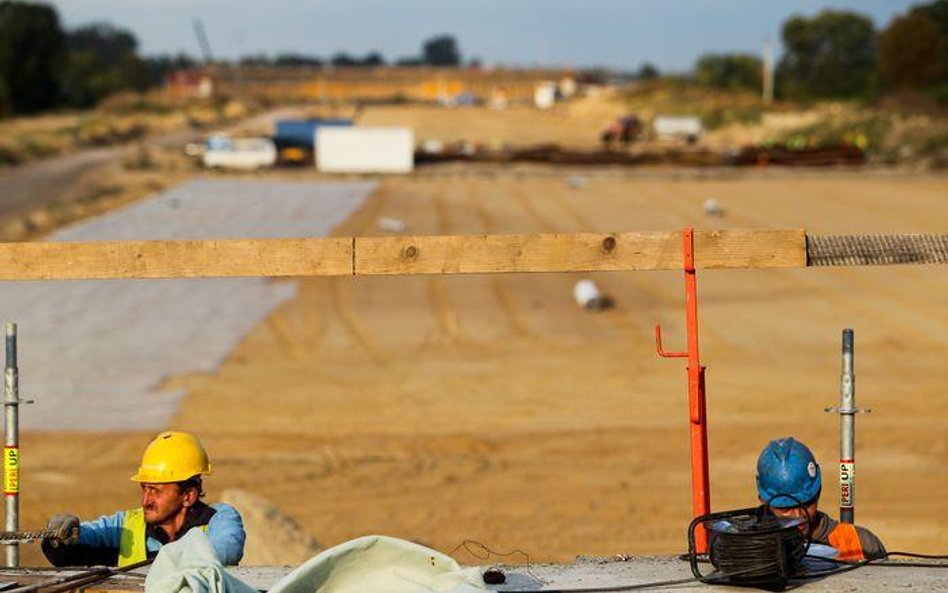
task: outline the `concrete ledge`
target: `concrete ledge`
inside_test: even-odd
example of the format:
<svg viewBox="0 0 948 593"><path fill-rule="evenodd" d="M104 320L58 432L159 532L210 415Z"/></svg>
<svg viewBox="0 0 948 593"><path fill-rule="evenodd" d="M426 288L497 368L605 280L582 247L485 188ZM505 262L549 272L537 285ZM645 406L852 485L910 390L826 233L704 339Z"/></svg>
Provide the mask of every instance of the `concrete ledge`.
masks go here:
<svg viewBox="0 0 948 593"><path fill-rule="evenodd" d="M497 566L507 575L506 584L488 586L495 591L545 591L569 589L601 589L692 578L689 564L676 557L659 557L607 558L582 558L569 565L535 565ZM793 581L792 586L815 592L858 591L862 593L880 593L913 591L948 592L948 561L925 561L926 564L939 564L945 568L899 566L894 562L878 565L871 564L854 570L822 578ZM265 567L231 567L227 571L259 590L266 591L294 568L269 566ZM33 584L81 572L73 569L0 569L0 583ZM136 571L130 574L114 577L84 590L98 593L140 591L144 589L144 571ZM671 586L657 587L650 590L672 590L685 593L709 590L710 585L694 582ZM721 591L747 591L756 589L716 585L713 589ZM702 572L710 572L711 566L703 563Z"/></svg>

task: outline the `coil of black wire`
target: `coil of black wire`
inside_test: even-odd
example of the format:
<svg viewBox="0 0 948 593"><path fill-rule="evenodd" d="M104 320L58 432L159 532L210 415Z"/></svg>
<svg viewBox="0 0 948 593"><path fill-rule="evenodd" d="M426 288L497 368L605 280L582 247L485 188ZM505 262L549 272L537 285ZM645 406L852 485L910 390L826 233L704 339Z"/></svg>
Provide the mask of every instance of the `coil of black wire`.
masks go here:
<svg viewBox="0 0 948 593"><path fill-rule="evenodd" d="M792 577L798 574L809 543L800 527L807 519L782 519L757 513L755 508L712 514L697 518L689 528L689 545L692 558L692 572L705 583L782 587ZM693 544L695 527L702 524L709 535L709 560L716 570L708 575L701 574L697 567Z"/></svg>

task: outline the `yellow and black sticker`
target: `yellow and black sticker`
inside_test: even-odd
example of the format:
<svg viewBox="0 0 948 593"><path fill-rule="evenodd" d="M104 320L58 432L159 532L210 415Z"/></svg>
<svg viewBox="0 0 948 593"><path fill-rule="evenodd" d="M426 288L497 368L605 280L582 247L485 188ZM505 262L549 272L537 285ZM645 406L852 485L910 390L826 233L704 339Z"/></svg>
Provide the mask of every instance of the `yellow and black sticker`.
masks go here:
<svg viewBox="0 0 948 593"><path fill-rule="evenodd" d="M854 506L855 468L855 464L853 460L840 460L839 469L840 507L843 508L850 508Z"/></svg>
<svg viewBox="0 0 948 593"><path fill-rule="evenodd" d="M15 494L19 493L19 451L18 447L4 447L4 494Z"/></svg>

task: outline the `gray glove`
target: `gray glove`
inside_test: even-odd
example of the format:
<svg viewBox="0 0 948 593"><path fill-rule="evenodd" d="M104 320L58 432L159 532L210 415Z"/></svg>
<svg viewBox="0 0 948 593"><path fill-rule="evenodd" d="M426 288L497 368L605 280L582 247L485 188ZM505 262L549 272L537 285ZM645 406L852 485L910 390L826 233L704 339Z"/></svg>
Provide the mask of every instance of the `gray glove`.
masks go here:
<svg viewBox="0 0 948 593"><path fill-rule="evenodd" d="M69 546L77 544L79 539L79 531L80 521L78 517L70 514L59 513L52 516L47 525L47 531L55 531L55 536L48 538L49 543L54 547L61 545Z"/></svg>

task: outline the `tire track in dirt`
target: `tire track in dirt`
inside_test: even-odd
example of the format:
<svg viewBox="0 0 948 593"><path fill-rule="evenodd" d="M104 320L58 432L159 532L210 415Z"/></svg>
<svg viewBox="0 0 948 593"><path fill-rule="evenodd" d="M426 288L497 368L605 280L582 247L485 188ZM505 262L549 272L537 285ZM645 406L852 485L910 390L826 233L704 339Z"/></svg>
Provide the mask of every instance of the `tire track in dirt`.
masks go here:
<svg viewBox="0 0 948 593"><path fill-rule="evenodd" d="M842 211L841 217L847 213L872 211L873 218L878 218L885 225L890 225L893 217L898 217L900 221L900 232L924 232L915 221L907 224L908 217L899 215L906 214L900 209L883 212L875 200L871 199L859 200L863 197L858 193L837 188L831 195L827 203ZM869 282L872 286L873 293L884 295L886 302L896 302L902 305L904 313L897 315L898 319L918 315L919 300L908 295L902 290L893 290L894 284L873 274L860 279L863 282ZM914 325L925 331L937 342L943 342L943 336L948 335L948 315L943 308L934 306L926 309L926 319L918 320ZM912 282L926 288L920 293L926 295L943 294L946 287L945 282L932 281L933 276L918 266L897 266L905 274L912 277ZM878 310L893 313L887 306L883 308L866 307L865 312L874 316L879 315ZM837 295L834 300L846 306L851 301ZM941 327L937 330L928 322L933 315ZM818 284L812 276L806 280L814 286ZM903 324L894 319L895 315L891 315L898 330ZM820 284L818 290L831 290ZM945 229L939 229L935 232L940 232Z"/></svg>
<svg viewBox="0 0 948 593"><path fill-rule="evenodd" d="M329 330L329 324L327 304L327 283L331 278L313 276L299 279L297 294L285 305L274 312L283 315L288 328L292 328L291 337L291 343L301 349L307 357L316 356L322 347Z"/></svg>
<svg viewBox="0 0 948 593"><path fill-rule="evenodd" d="M269 315L266 320L266 326L285 352L291 355L291 357L297 361L301 361L307 359L307 346L303 340L296 336L287 319L286 307L284 306L279 308Z"/></svg>
<svg viewBox="0 0 948 593"><path fill-rule="evenodd" d="M813 276L800 273L800 269L773 269L772 273L788 283L797 287L805 287L807 291L819 296L822 302L831 302L840 308L852 310L869 319L886 324L891 329L885 333L902 334L906 319L917 314L918 302L908 297L901 291L891 289L891 283L868 276L860 280L872 285L874 293L884 295L885 301L898 303L903 311L897 312L890 307L861 302L841 296L838 290ZM926 311L930 319L934 314L940 327L936 328L924 320L912 324L919 332L928 335L931 340L940 344L948 332L948 315L935 306ZM772 225L767 221L746 212L735 212L731 210L728 215L729 219L737 221L746 228L768 228Z"/></svg>
<svg viewBox="0 0 948 593"><path fill-rule="evenodd" d="M352 308L350 293L352 278L310 277L301 280L298 293L289 306L281 307L268 317L265 325L283 349L298 361L317 355L329 330L330 318L334 313L344 331L377 362L383 362L389 359L388 353L373 337L371 332L361 321ZM365 232L385 205L385 191L381 186L351 217L334 230L331 236L358 236Z"/></svg>
<svg viewBox="0 0 948 593"><path fill-rule="evenodd" d="M597 225L588 217L560 191L553 191L547 195L552 195L554 199L554 204L570 218L576 222L578 226L578 231L583 232L595 232L599 225Z"/></svg>
<svg viewBox="0 0 948 593"><path fill-rule="evenodd" d="M511 192L515 200L521 208L538 226L541 233L564 233L570 231L571 223L576 222L567 208L560 207L559 209L567 214L565 221L546 215L527 194L523 189L521 184L511 187ZM548 338L542 340L545 347L558 349L562 348L563 344ZM612 321L622 331L626 331L629 326L628 318L624 321L619 321L616 316L612 316ZM544 188L544 198L548 200L550 195L557 196L561 188ZM565 274L558 274L561 280L568 283L565 292L570 293L572 286ZM545 180L541 180L540 186L542 189L544 182L549 183ZM557 200L555 196L553 200L555 204ZM555 290L561 290L558 285ZM617 313L614 309L611 313Z"/></svg>
<svg viewBox="0 0 948 593"><path fill-rule="evenodd" d="M540 232L551 233L559 233L564 231L546 217L541 212L530 198L518 184L511 189L514 198L528 215L536 222L540 229Z"/></svg>
<svg viewBox="0 0 948 593"><path fill-rule="evenodd" d="M515 335L537 339L537 337L527 324L518 304L510 293L506 281L500 274L489 274L489 280L492 292L497 300L511 330ZM475 193L476 189L474 184L470 184L465 198L479 219L485 234L496 234L498 225L495 219Z"/></svg>
<svg viewBox="0 0 948 593"><path fill-rule="evenodd" d="M428 278L428 295L433 304L440 333L451 341L466 341L459 325L457 312L452 305L443 277L431 274ZM433 199L437 218L437 226L439 234L450 235L455 233L455 226L448 209L444 194L445 186L442 182L435 187Z"/></svg>
<svg viewBox="0 0 948 593"><path fill-rule="evenodd" d="M329 278L330 299L332 307L341 322L343 327L377 364L387 364L392 357L387 351L375 338L353 309L351 291L353 278ZM387 200L388 188L381 184L375 195L369 198L365 206L361 209L345 224L340 227L339 234L355 236L363 236L372 223L377 219Z"/></svg>
<svg viewBox="0 0 948 593"><path fill-rule="evenodd" d="M313 444L304 451L280 451L277 444L258 462L269 468L278 466L291 475L283 482L293 484L302 481L357 481L367 487L384 487L392 481L403 482L408 478L415 486L420 483L433 485L466 482L488 473L494 469L495 463L492 458L497 446L490 441L467 434L455 434L432 437L383 437L367 440L344 440L331 443Z"/></svg>
<svg viewBox="0 0 948 593"><path fill-rule="evenodd" d="M648 202L659 204L663 210L672 212L681 222L682 226L696 226L690 221L693 214L692 210L683 206L676 200L680 198L669 191L670 197L662 197L654 195L657 190L652 186L648 186L651 191L643 190ZM701 323L699 329L701 335L723 344L735 347L734 340L722 331L709 324ZM667 295L661 292L648 282L638 282L635 287L648 295L655 302L667 302ZM682 288L680 305L682 313L675 324L684 332L684 311L685 300L684 289ZM698 277L699 291L701 285L699 272Z"/></svg>
<svg viewBox="0 0 948 593"><path fill-rule="evenodd" d="M553 197L553 202L566 216L574 221L578 227L576 232L596 232L600 225L595 224L590 218L564 196L562 190L558 191L554 189L546 194ZM618 302L615 307L608 313L608 317L619 330L630 336L638 336L643 329L649 329L645 326L641 326L634 321L627 310Z"/></svg>
<svg viewBox="0 0 948 593"><path fill-rule="evenodd" d="M313 278L308 286L301 287L297 301L298 309L305 313L300 314L303 335L302 340L311 356L315 356L321 348L328 331L327 298L327 278Z"/></svg>

